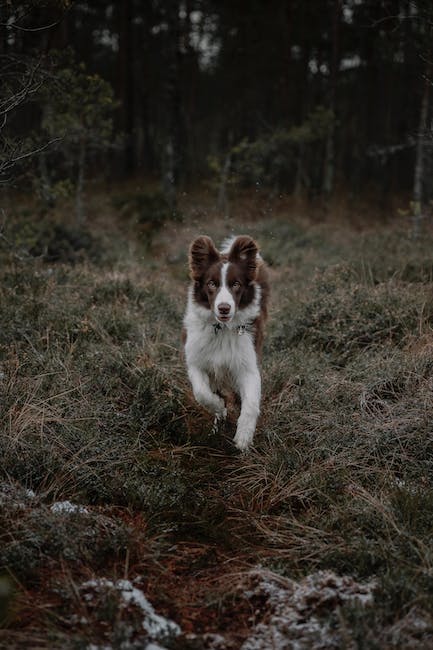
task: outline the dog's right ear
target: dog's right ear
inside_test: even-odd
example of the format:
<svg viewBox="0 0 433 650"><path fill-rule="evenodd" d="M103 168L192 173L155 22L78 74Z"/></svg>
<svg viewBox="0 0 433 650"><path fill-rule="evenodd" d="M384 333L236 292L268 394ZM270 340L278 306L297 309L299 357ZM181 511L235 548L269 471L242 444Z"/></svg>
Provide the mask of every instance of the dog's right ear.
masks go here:
<svg viewBox="0 0 433 650"><path fill-rule="evenodd" d="M192 279L198 281L202 276L209 266L220 259L220 255L215 246L211 238L204 236L200 236L191 243L189 254L189 265Z"/></svg>

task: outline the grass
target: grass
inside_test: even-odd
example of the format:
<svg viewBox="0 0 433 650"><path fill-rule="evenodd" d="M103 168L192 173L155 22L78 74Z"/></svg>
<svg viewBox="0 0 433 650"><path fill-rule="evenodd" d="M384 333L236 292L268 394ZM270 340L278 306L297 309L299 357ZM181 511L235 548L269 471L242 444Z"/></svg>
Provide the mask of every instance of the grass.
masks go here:
<svg viewBox="0 0 433 650"><path fill-rule="evenodd" d="M143 643L137 610L126 610L111 593L84 609L80 585L92 577L143 579L143 589L159 612L175 619L186 633L220 632L235 649L248 635L252 605L239 578L258 564L295 581L323 569L377 584L374 608L348 603L332 618L347 646L366 648L427 647L432 634L433 498L432 407L433 371L431 230L418 243L409 240L403 223L374 226L297 217L281 202L265 216L244 201L238 204L239 218L219 221L201 197L184 198L183 219L159 229L144 243L136 240L134 227L116 212L111 197L95 196L95 219L81 235L82 248L69 236L68 256L63 255L65 235L74 229L66 223L62 230L34 224L31 207L7 223L1 248L0 381L1 521L0 566L10 594L0 608L3 623L0 638L9 647L84 648L91 644ZM263 361L264 400L254 449L243 457L231 444L235 426L234 411L220 435L210 436L211 418L193 401L180 354L180 330L187 285L186 252L189 240L211 221L206 231L218 241L232 231L249 232L259 239L264 257L270 262L273 291L272 312ZM84 505L88 511L59 516L49 507L61 499ZM170 642L173 648L204 647L204 639L181 637ZM50 256L33 245L50 231Z"/></svg>

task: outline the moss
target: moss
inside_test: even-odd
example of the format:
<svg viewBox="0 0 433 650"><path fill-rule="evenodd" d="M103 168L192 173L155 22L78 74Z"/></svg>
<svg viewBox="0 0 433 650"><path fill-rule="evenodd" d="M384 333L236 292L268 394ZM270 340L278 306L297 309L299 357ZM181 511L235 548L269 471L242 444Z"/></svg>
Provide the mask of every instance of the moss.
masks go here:
<svg viewBox="0 0 433 650"><path fill-rule="evenodd" d="M3 508L2 519L3 536L0 553L0 569L10 571L17 579L28 581L37 578L41 569L54 568L61 562L70 564L87 562L102 568L108 560L112 561L114 556L123 556L129 543L131 532L122 522L116 521L95 513L75 513L59 514L51 512L47 506L33 504L31 509L26 509L22 512L9 512Z"/></svg>

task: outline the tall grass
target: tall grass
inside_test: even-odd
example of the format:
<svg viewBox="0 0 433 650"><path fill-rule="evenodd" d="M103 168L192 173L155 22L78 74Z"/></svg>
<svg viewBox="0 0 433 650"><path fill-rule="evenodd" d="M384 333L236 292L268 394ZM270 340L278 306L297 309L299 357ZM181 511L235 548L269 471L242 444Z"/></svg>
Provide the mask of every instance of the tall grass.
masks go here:
<svg viewBox="0 0 433 650"><path fill-rule="evenodd" d="M101 254L57 262L30 251L6 246L2 250L0 334L0 428L2 525L0 563L16 583L15 604L26 624L19 632L19 614L9 614L3 636L11 646L41 638L41 630L49 630L51 641L37 641L39 647L78 647L127 638L119 603L111 603L117 623L109 630L96 624L93 633L64 615L64 601L78 613L81 606L74 584L90 575L149 575L148 587L164 611L200 631L205 627L199 616L194 624L175 576L179 558L200 547L199 574L215 602L196 605L214 624L213 631L232 630L237 612L233 609L230 622L216 586L219 580L241 611L246 601L236 582L228 586L224 561L245 569L259 563L277 573L297 580L323 569L378 583L374 610L348 605L341 610L340 621L360 647L400 647L395 630L400 626L410 647L422 647L431 634L433 498L431 433L433 376L431 233L420 243L410 242L398 227L357 233L334 224L313 224L282 215L271 222L238 223L235 230L248 229L260 239L263 255L271 264L273 304L263 363L264 405L253 451L241 457L232 445L236 415L234 407L221 433L211 436L211 418L193 401L181 359L180 332L186 285L185 257L174 257L174 249L201 225L185 212L184 223L173 226L176 239L159 230L145 247L125 242L130 234L112 218L113 237L109 243L92 232L92 242L100 241ZM49 508L53 502L66 499L85 505L90 513L60 518ZM195 597L190 565L181 570L191 598ZM35 593L48 607L35 613L29 604ZM217 239L228 232L227 224L220 223L211 234ZM89 615L95 622L104 618L95 608ZM418 632L407 631L416 618Z"/></svg>

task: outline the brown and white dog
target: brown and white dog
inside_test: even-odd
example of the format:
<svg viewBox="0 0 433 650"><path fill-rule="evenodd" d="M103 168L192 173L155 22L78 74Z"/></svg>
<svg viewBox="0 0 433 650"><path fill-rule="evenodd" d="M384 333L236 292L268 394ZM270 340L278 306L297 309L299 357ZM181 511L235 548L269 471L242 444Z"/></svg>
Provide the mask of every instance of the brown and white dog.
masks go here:
<svg viewBox="0 0 433 650"><path fill-rule="evenodd" d="M234 441L239 450L246 450L252 441L260 409L261 381L259 367L267 310L267 303L269 291L266 266L258 251L257 243L250 236L238 236L226 241L221 251L217 250L212 240L205 235L194 240L190 246L189 261L192 283L189 290L188 301L184 322L185 355L188 374L196 400L215 414L215 423L226 417L227 411L221 392L230 389L241 397L241 409Z"/></svg>

